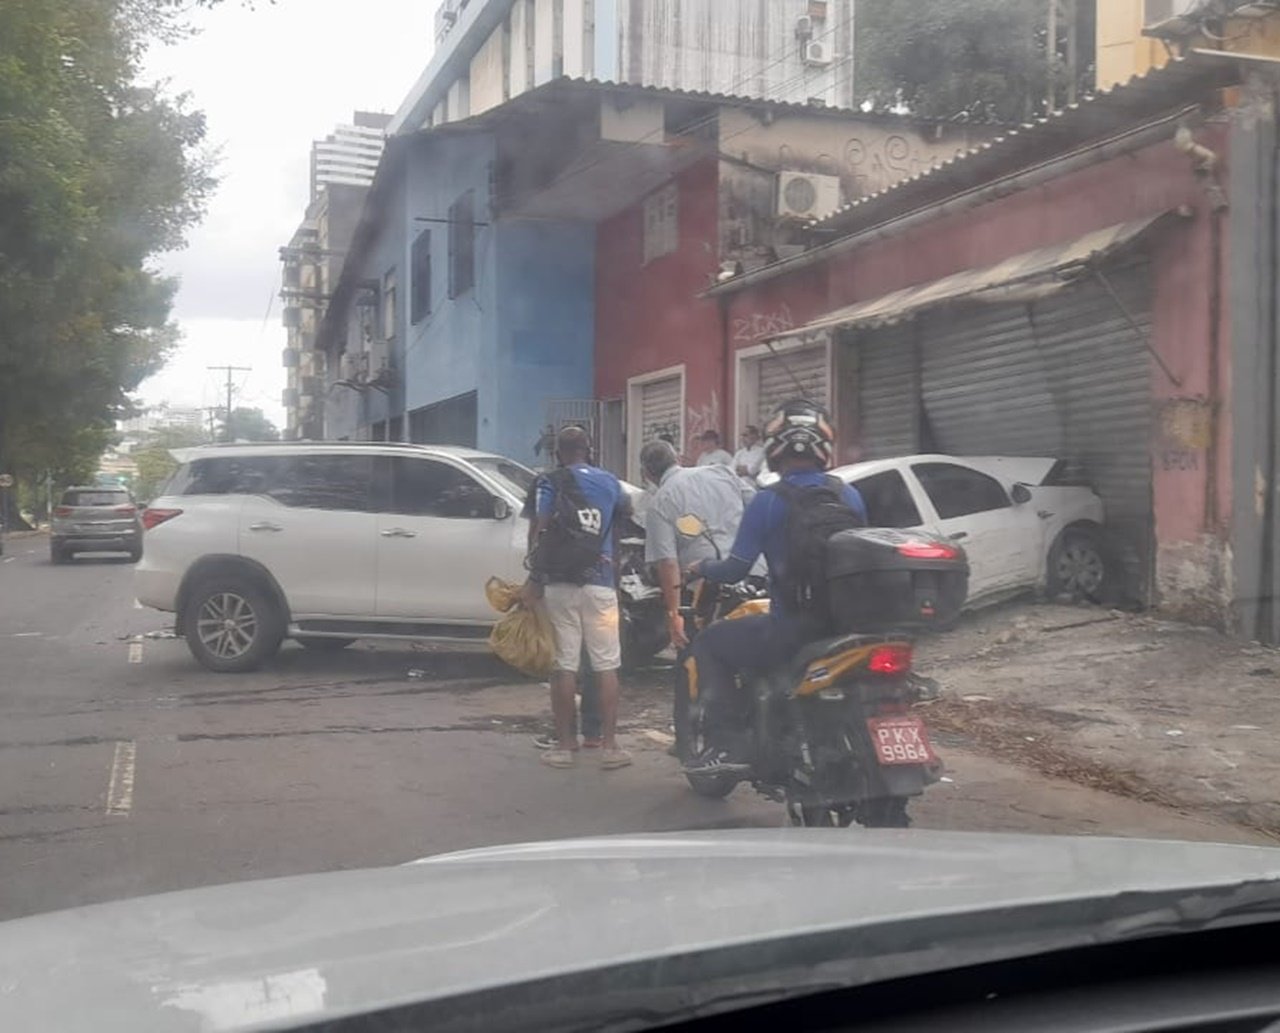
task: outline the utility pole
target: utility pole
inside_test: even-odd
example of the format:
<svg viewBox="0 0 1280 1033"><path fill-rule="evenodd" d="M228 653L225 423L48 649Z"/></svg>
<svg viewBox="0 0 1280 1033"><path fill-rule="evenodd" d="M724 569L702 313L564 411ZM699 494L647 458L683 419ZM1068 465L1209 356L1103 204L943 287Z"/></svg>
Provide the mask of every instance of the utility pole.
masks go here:
<svg viewBox="0 0 1280 1033"><path fill-rule="evenodd" d="M210 366L206 368L211 371L225 371L226 377L226 402L224 432L224 437L227 442L233 441L231 423L233 385L232 376L235 371L251 372L251 367L226 366Z"/></svg>
<svg viewBox="0 0 1280 1033"><path fill-rule="evenodd" d="M1050 115L1057 109L1056 98L1056 77L1058 42L1058 0L1048 0L1048 28L1046 46L1047 72L1047 107L1046 114Z"/></svg>
<svg viewBox="0 0 1280 1033"><path fill-rule="evenodd" d="M1075 104L1078 98L1079 62L1079 0L1067 0L1066 8L1067 30L1067 104Z"/></svg>

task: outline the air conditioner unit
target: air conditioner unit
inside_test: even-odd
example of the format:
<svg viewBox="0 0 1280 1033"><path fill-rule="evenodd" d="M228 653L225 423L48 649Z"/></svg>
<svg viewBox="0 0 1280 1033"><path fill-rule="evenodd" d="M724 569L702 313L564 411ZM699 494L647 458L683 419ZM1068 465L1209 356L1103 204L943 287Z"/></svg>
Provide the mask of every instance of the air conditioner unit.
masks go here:
<svg viewBox="0 0 1280 1033"><path fill-rule="evenodd" d="M286 368L297 367L300 363L300 353L298 349L294 348L285 348L282 353L282 365Z"/></svg>
<svg viewBox="0 0 1280 1033"><path fill-rule="evenodd" d="M299 403L299 394L296 388L285 388L282 393L282 405L287 409L293 409L297 407Z"/></svg>
<svg viewBox="0 0 1280 1033"><path fill-rule="evenodd" d="M350 353L344 353L341 357L339 367L339 379L348 382L352 382L358 379L360 371L360 364L359 359L364 357Z"/></svg>
<svg viewBox="0 0 1280 1033"><path fill-rule="evenodd" d="M808 40L814 35L814 26L813 19L806 15L798 18L795 27L795 34L798 39L803 40Z"/></svg>
<svg viewBox="0 0 1280 1033"><path fill-rule="evenodd" d="M805 44L803 50L803 61L806 65L822 67L831 65L833 59L830 47L827 42L814 40Z"/></svg>
<svg viewBox="0 0 1280 1033"><path fill-rule="evenodd" d="M779 217L808 220L822 218L834 212L840 206L840 182L838 177L804 172L786 171L778 173L777 213Z"/></svg>
<svg viewBox="0 0 1280 1033"><path fill-rule="evenodd" d="M366 358L367 363L365 371L367 375L374 376L388 365L388 342L384 339L375 339L370 342Z"/></svg>

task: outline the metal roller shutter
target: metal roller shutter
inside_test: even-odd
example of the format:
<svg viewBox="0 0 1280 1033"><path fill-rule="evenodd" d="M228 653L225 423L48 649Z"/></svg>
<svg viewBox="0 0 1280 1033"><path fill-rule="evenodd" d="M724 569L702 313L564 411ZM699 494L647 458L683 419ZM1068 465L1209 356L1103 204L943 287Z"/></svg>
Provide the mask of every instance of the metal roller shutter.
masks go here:
<svg viewBox="0 0 1280 1033"><path fill-rule="evenodd" d="M858 394L859 440L862 458L869 459L908 455L919 451L918 415L919 411L918 380L913 332L910 326L875 332L864 337L858 347Z"/></svg>
<svg viewBox="0 0 1280 1033"><path fill-rule="evenodd" d="M1150 454L1151 418L1151 362L1142 340L1108 292L1093 281L1036 305L1033 311L1035 338L1063 410L1066 441L1062 455L1071 461L1073 470L1094 486L1106 504L1108 529L1123 547L1131 587L1142 601L1149 597L1153 529L1152 476ZM1125 306L1149 337L1153 293L1149 265L1144 264L1104 273Z"/></svg>
<svg viewBox="0 0 1280 1033"><path fill-rule="evenodd" d="M1108 529L1124 560L1128 592L1141 601L1149 599L1152 550L1152 511L1150 454L1150 366L1143 342L1103 286L1090 279L1030 305L972 306L926 317L920 328L923 351L923 401L935 449L956 455L1046 455L1068 459L1071 474L1092 483L1106 505ZM1151 283L1149 266L1143 262L1104 273L1145 332L1150 333Z"/></svg>
<svg viewBox="0 0 1280 1033"><path fill-rule="evenodd" d="M1034 345L1032 329L1026 305L1002 305L994 307L973 307L926 317L920 329L923 351L922 392L934 448L941 453L960 455L1061 455L1064 442L1062 424L1042 359Z"/></svg>
<svg viewBox="0 0 1280 1033"><path fill-rule="evenodd" d="M641 418L640 423L641 439L636 448L656 439L663 434L671 435L678 450L682 447L683 439L681 412L681 376L672 377L643 384L640 390L640 402Z"/></svg>
<svg viewBox="0 0 1280 1033"><path fill-rule="evenodd" d="M757 411L761 421L767 420L774 411L786 402L802 396L813 402L829 407L830 403L828 348L825 344L801 348L764 356L757 364Z"/></svg>

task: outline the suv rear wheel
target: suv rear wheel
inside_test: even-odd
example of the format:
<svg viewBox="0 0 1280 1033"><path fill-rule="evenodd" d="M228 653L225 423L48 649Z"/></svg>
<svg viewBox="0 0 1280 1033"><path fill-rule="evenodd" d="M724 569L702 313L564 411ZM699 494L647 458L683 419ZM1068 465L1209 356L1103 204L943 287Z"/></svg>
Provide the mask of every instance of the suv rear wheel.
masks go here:
<svg viewBox="0 0 1280 1033"><path fill-rule="evenodd" d="M197 660L210 670L222 673L237 673L255 670L278 650L285 632L285 619L276 603L258 582L242 575L229 574L212 577L197 584L188 597L183 613L183 631L190 651Z"/></svg>

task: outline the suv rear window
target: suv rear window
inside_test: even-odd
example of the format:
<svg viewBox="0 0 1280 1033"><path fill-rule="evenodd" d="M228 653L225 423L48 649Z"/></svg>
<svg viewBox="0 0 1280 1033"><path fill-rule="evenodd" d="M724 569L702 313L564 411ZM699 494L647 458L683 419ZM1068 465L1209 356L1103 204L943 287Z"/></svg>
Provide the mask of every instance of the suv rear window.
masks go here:
<svg viewBox="0 0 1280 1033"><path fill-rule="evenodd" d="M65 506L80 507L104 507L128 504L130 500L128 493L121 490L79 490L73 489L65 492L62 497L61 504Z"/></svg>

